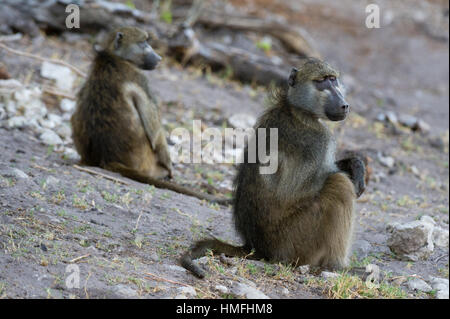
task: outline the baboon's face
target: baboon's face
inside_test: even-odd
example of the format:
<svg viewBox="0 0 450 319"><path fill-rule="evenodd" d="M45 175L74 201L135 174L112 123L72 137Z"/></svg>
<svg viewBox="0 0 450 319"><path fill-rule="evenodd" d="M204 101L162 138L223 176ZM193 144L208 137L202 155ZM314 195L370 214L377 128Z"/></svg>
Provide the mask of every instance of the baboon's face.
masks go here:
<svg viewBox="0 0 450 319"><path fill-rule="evenodd" d="M322 102L323 111L327 119L334 121L340 121L345 119L349 112L349 106L347 102L344 97L341 86L338 79L334 76L327 76L322 79L316 80L313 81L313 84L319 95Z"/></svg>
<svg viewBox="0 0 450 319"><path fill-rule="evenodd" d="M319 118L335 121L339 121L345 119L349 111L349 106L345 99L343 89L338 79L339 73L326 63L316 59L311 58L302 64L299 69L293 68L290 74L288 82L289 85L288 98L289 103L294 107Z"/></svg>
<svg viewBox="0 0 450 319"><path fill-rule="evenodd" d="M145 70L154 70L162 58L156 53L148 42L148 34L143 30L136 28L124 28L118 30L115 34L112 49L115 55L119 56L128 61L134 64L138 67Z"/></svg>

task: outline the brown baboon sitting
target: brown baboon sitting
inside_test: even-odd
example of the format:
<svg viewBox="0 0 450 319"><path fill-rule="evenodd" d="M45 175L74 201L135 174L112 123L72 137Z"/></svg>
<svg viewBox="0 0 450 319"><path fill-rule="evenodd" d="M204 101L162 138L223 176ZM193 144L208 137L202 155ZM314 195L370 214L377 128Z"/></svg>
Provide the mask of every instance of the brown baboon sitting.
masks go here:
<svg viewBox="0 0 450 319"><path fill-rule="evenodd" d="M349 108L340 85L338 72L326 63L316 59L306 59L298 68L291 71L287 87L279 90L274 96L273 105L258 120L256 128L265 128L269 137L269 128L276 128L278 132L278 171L273 174L260 174L261 163L241 163L235 181L234 208L233 216L236 229L244 241L243 247L236 247L215 239L199 241L181 259L181 264L199 277L204 277L204 271L192 260L204 255L208 249L231 256L245 256L254 251L252 258L265 259L269 261L313 265L329 268L340 268L346 266L352 234L354 202L357 196L361 195L365 187L365 165L359 158L354 157L335 162L335 144L331 133L321 120L341 121L346 118Z"/></svg>

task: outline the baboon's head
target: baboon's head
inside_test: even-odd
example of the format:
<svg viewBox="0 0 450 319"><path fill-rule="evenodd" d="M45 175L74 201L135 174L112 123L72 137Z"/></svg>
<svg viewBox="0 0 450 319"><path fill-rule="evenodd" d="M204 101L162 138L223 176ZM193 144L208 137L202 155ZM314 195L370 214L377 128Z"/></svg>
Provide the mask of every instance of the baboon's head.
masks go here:
<svg viewBox="0 0 450 319"><path fill-rule="evenodd" d="M134 64L138 67L145 70L153 70L162 58L156 53L148 42L149 38L148 34L144 30L134 27L123 27L117 29L109 34L100 49L122 58Z"/></svg>
<svg viewBox="0 0 450 319"><path fill-rule="evenodd" d="M349 111L349 106L344 97L344 91L339 81L339 72L326 63L314 58L308 58L297 68L293 68L290 74L288 82L289 86L287 97L289 103L292 107L303 111L319 118L326 119L333 121L339 121L345 119Z"/></svg>

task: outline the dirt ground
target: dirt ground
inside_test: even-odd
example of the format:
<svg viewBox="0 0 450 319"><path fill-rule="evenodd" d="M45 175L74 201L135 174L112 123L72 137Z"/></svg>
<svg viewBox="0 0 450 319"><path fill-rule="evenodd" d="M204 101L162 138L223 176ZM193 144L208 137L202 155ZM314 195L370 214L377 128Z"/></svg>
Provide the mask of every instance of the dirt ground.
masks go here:
<svg viewBox="0 0 450 319"><path fill-rule="evenodd" d="M124 181L120 183L82 171L73 166L77 162L66 158L56 150L43 145L31 131L1 127L0 136L0 298L182 298L230 298L234 295L215 286L233 287L236 282L245 282L272 298L316 298L339 297L327 283L290 267L235 259L229 264L211 255L201 261L211 274L200 281L178 266L177 257L195 240L211 234L235 243L240 243L232 225L231 208L214 205L172 192L154 188L99 169L95 170ZM433 253L426 261L400 261L388 248L386 226L393 221L403 223L428 215L442 228L449 230L449 183L448 152L449 128L449 82L448 1L379 1L382 16L381 29L368 29L364 26L366 1L279 1L270 5L263 0L231 1L261 15L274 12L305 28L322 57L342 71L348 90L352 113L346 121L332 125L340 149L362 149L371 157L372 177L364 195L357 201L355 237L352 253L352 265L359 266L369 263L378 265L386 278L385 294L373 297L434 298L434 293L411 292L405 285L412 277L427 280L430 276L448 279L448 249L436 246ZM258 116L265 108L266 89L208 74L204 75L194 68L183 69L172 61L163 61L161 66L148 74L153 88L162 102L163 123L168 131L178 126L191 127L193 119L200 119L207 127L221 127L231 115L242 112ZM175 181L206 191L210 184L222 192L230 193L235 166L223 164L174 164ZM88 69L90 44L85 37L74 43L50 35L42 42L25 38L11 45L18 49L61 58L84 70ZM12 76L22 82L41 83L38 62L26 58L8 55L0 50L0 58ZM378 115L389 111L416 116L430 126L429 132L414 132L407 128L387 125L377 121ZM80 289L68 289L65 283L69 264L76 264L80 270ZM394 167L387 168L379 160L379 152L396 160ZM184 284L195 287L196 294L183 293ZM447 31L442 31L436 17L442 14ZM20 178L10 172L16 167L28 176ZM446 21L443 13L447 9Z"/></svg>

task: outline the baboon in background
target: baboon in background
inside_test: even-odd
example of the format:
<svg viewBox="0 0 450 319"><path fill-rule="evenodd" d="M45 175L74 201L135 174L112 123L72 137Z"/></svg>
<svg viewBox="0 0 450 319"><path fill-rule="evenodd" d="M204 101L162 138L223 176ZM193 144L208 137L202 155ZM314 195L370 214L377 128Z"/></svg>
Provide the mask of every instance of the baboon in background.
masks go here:
<svg viewBox="0 0 450 319"><path fill-rule="evenodd" d="M273 175L264 175L259 173L260 163L241 163L235 180L234 209L233 215L236 229L244 241L244 245L240 247L233 246L215 239L207 239L196 243L180 260L183 266L201 278L206 274L193 260L204 255L208 249L231 256L247 256L253 251L250 258L301 265L307 264L334 269L346 266L352 234L354 200L364 192L365 165L361 159L354 157L335 162L335 143L330 131L320 120L340 121L345 119L349 111L349 107L346 101L338 79L339 73L326 63L316 59L306 59L298 68L291 71L287 87L278 90L273 96L273 106L259 118L256 128L266 128L266 135L270 136L269 128L278 128L278 171Z"/></svg>
<svg viewBox="0 0 450 319"><path fill-rule="evenodd" d="M158 104L149 86L148 80L141 70L153 70L161 59L148 43L148 34L143 30L133 27L122 27L110 33L102 44L96 47L97 52L88 78L78 94L77 107L71 119L74 144L81 157L82 164L101 167L138 181L210 201L221 203L228 203L230 199L220 199L210 195L201 193L161 179L172 176L172 165L166 142L165 131L161 125Z"/></svg>

